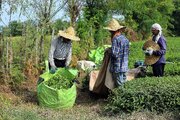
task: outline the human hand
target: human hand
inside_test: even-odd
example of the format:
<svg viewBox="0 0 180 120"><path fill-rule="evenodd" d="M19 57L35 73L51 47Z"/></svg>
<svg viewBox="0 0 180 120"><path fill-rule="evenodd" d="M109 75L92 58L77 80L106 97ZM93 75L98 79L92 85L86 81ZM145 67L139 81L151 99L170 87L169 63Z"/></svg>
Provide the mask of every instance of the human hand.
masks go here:
<svg viewBox="0 0 180 120"><path fill-rule="evenodd" d="M142 49L144 52L146 50L143 46Z"/></svg>
<svg viewBox="0 0 180 120"><path fill-rule="evenodd" d="M106 48L106 50L105 51L109 54L111 54L111 50L112 52L111 48L110 46L110 48Z"/></svg>
<svg viewBox="0 0 180 120"><path fill-rule="evenodd" d="M66 66L63 68L68 69L69 69L69 66Z"/></svg>
<svg viewBox="0 0 180 120"><path fill-rule="evenodd" d="M50 72L52 74L54 74L56 72L57 68L55 67L51 67Z"/></svg>
<svg viewBox="0 0 180 120"><path fill-rule="evenodd" d="M150 56L153 54L153 50L152 49L148 49L144 51L145 55Z"/></svg>
<svg viewBox="0 0 180 120"><path fill-rule="evenodd" d="M81 83L77 80L75 79L72 81L78 84L79 84Z"/></svg>

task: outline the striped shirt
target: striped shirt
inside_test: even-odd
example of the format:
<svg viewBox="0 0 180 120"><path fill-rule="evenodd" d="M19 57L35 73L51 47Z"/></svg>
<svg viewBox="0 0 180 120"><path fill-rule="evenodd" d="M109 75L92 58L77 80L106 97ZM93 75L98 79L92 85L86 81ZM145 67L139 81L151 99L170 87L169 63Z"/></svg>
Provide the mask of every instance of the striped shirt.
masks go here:
<svg viewBox="0 0 180 120"><path fill-rule="evenodd" d="M111 63L110 71L116 73L123 72L127 72L128 70L128 63L129 47L129 41L124 35L121 35L114 37L112 41L112 48Z"/></svg>
<svg viewBox="0 0 180 120"><path fill-rule="evenodd" d="M72 43L71 41L67 42L63 42L63 38L61 37L57 37L57 38L52 40L51 43L51 45L49 53L49 60L50 64L52 67L56 67L54 62L54 58L57 59L61 60L66 59L66 61L65 65L68 66L71 60L72 50Z"/></svg>

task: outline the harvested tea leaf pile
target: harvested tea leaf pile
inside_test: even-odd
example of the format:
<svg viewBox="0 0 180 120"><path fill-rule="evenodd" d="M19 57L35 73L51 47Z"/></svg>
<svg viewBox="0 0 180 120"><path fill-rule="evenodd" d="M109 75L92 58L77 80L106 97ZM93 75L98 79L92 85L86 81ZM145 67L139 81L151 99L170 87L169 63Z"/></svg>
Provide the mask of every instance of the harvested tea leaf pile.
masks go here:
<svg viewBox="0 0 180 120"><path fill-rule="evenodd" d="M57 70L54 76L52 77L47 81L45 81L45 84L49 86L50 87L54 88L55 89L66 89L70 88L73 84L73 83L72 79L73 81L73 76L67 71L69 70L63 69L59 69L61 70Z"/></svg>

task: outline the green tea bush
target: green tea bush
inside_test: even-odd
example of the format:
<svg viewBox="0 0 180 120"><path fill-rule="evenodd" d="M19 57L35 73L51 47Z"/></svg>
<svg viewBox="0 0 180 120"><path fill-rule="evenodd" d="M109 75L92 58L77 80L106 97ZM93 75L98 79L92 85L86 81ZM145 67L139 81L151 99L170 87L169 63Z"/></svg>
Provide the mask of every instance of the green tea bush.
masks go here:
<svg viewBox="0 0 180 120"><path fill-rule="evenodd" d="M169 110L171 111L176 110L180 110L180 77L178 76L173 76L175 77L168 76L170 77L162 77L160 78L156 77L152 77L140 78L136 80L126 82L123 86L117 88L112 91L108 98L108 103L106 107L105 106L105 111L110 112L116 113L121 111L126 112L141 111L145 109L156 112L161 113Z"/></svg>
<svg viewBox="0 0 180 120"><path fill-rule="evenodd" d="M180 75L180 62L175 62L177 63L173 62L175 63L167 63L165 67L165 74L166 76L171 75L171 76L174 75Z"/></svg>

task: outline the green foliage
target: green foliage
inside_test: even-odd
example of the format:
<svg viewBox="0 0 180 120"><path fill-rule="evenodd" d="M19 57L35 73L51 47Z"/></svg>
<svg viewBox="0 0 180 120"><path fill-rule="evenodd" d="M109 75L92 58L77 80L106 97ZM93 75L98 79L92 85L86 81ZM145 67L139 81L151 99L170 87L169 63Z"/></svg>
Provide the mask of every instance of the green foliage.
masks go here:
<svg viewBox="0 0 180 120"><path fill-rule="evenodd" d="M12 21L12 23L11 21L9 25L10 27L12 36L18 36L22 35L22 31L23 27L22 23L16 21Z"/></svg>
<svg viewBox="0 0 180 120"><path fill-rule="evenodd" d="M7 107L2 107L0 110L0 119L5 120L43 120L44 118L38 115L38 113L32 110L30 110L26 108L18 109L20 108L13 107L10 109Z"/></svg>
<svg viewBox="0 0 180 120"><path fill-rule="evenodd" d="M83 10L84 12L84 14L83 14L85 22L90 23L89 26L90 24L90 28L89 30L93 29L93 33L91 34L94 40L95 45L100 45L101 43L101 45L105 42L101 42L107 37L107 31L103 30L103 28L107 19L108 19L108 6L106 1L104 0L98 0L94 1L92 0L88 0L90 1L86 1L86 4Z"/></svg>
<svg viewBox="0 0 180 120"><path fill-rule="evenodd" d="M56 34L57 34L59 30L65 30L68 26L69 23L66 21L62 21L61 19L57 19L52 25L53 29L54 27L55 33Z"/></svg>
<svg viewBox="0 0 180 120"><path fill-rule="evenodd" d="M77 33L80 38L81 38L80 43L76 43L77 46L78 44L79 48L78 47L76 51L75 49L75 52L78 58L84 59L86 59L88 51L92 48L94 47L94 40L93 35L95 31L94 30L92 26L92 23L82 19L81 18L78 22L77 27L78 25ZM79 49L81 49L81 50L77 50ZM83 57L84 55L84 58Z"/></svg>
<svg viewBox="0 0 180 120"><path fill-rule="evenodd" d="M145 7L141 7L146 9L141 9L134 12L133 15L135 16L133 16L136 22L141 23L138 26L138 31L139 31L143 34L144 34L142 39L146 39L148 36L147 32L148 34L150 31L151 25L154 23L159 23L162 27L164 31L164 33L168 32L166 31L169 23L170 18L170 14L171 14L174 8L172 1L166 0L158 1L146 0L139 5Z"/></svg>
<svg viewBox="0 0 180 120"><path fill-rule="evenodd" d="M44 81L46 82L44 83L50 87L54 88L55 89L66 89L70 88L73 84L72 78L74 77L66 70L64 69L59 69L59 71L58 69L53 77L51 77L48 81Z"/></svg>
<svg viewBox="0 0 180 120"><path fill-rule="evenodd" d="M165 70L165 75L167 76L172 75L170 76L176 75L180 75L180 62L176 63L178 62L173 62L175 63L166 63Z"/></svg>
<svg viewBox="0 0 180 120"><path fill-rule="evenodd" d="M8 99L2 94L0 94L0 105L3 104L3 106L10 107L8 106L12 105L12 101Z"/></svg>
<svg viewBox="0 0 180 120"><path fill-rule="evenodd" d="M146 109L157 112L161 112L174 110L177 109L179 110L180 106L180 89L179 91L180 83L180 77L176 75L180 75L179 53L179 47L180 43L179 38L177 38L167 37L167 51L165 56L166 56L167 63L165 66L165 77L160 78L152 77L147 77L139 79L125 83L125 85L114 90L113 91L111 95L109 97L109 103L106 107L106 110L109 111L116 113L117 112L124 111L128 112L139 111ZM144 60L144 55L142 51L142 46L144 42L145 41L141 41L139 42L132 42L130 46L129 63L129 68L133 68L134 66L135 61L140 60Z"/></svg>
<svg viewBox="0 0 180 120"><path fill-rule="evenodd" d="M172 20L171 18L171 24L173 24L173 26L169 26L169 29L173 32L171 33L177 36L180 36L180 21L179 23L180 15L180 1L178 0L173 0L174 6L175 6L175 10L173 12L171 16Z"/></svg>
<svg viewBox="0 0 180 120"><path fill-rule="evenodd" d="M54 88L55 89L67 89L71 87L73 83L72 82L72 81L67 79L66 77L60 76L54 76L54 77L44 83L50 87Z"/></svg>
<svg viewBox="0 0 180 120"><path fill-rule="evenodd" d="M23 82L25 79L24 74L22 72L22 68L19 68L21 67L17 65L17 66L14 65L12 69L12 71L11 75L12 81L10 81L12 85L15 85L16 86Z"/></svg>
<svg viewBox="0 0 180 120"><path fill-rule="evenodd" d="M170 16L172 13L174 9L174 6L173 1L169 0L158 0L160 1L152 0L138 0L134 1L130 0L115 0L112 4L112 8L111 10L117 13L118 12L122 14L125 18L126 23L142 35L142 39L146 39L149 35L151 26L154 22L159 23L162 27L164 31L164 33L167 33L167 29L168 25L171 25L170 22L171 17Z"/></svg>
<svg viewBox="0 0 180 120"><path fill-rule="evenodd" d="M10 36L10 34L13 36L18 36L22 35L23 23L21 23L23 22L13 21L9 23L9 27L5 27L3 28L3 32L6 36Z"/></svg>
<svg viewBox="0 0 180 120"><path fill-rule="evenodd" d="M77 45L73 47L75 48L73 52L74 53L79 57L77 58L83 59L87 59L88 53L90 49L97 47L95 46L100 46L106 43L105 41L107 36L109 35L107 31L103 29L105 21L107 20L107 9L106 2L104 1L96 0L98 1L89 0L91 1L86 1L85 6L83 9L83 17L78 19L77 26L77 33L78 35L81 39L80 43L74 43ZM79 48L75 47L77 46L81 48ZM82 50L79 50L80 49Z"/></svg>
<svg viewBox="0 0 180 120"><path fill-rule="evenodd" d="M140 111L147 109L151 111L155 111L160 113L160 112L176 110L180 110L180 88L180 77L178 76L174 76L173 79L170 75L169 77L158 78L158 77L151 77L142 78L135 80L127 82L122 86L113 90L108 99L109 102L107 106L106 105L106 110L109 111L118 112L123 111L127 112Z"/></svg>
<svg viewBox="0 0 180 120"><path fill-rule="evenodd" d="M93 61L93 63L94 61L96 65L101 65L102 62L104 57L104 53L106 48L111 47L111 45L106 45L102 46L97 48L98 49L92 50L90 51L88 55L89 60Z"/></svg>
<svg viewBox="0 0 180 120"><path fill-rule="evenodd" d="M180 41L179 37L172 37L174 38L170 37L165 38L167 39L167 46L166 59L167 63L165 67L165 75L175 75L180 74L180 60L179 58L180 54L179 52L180 48L179 50Z"/></svg>
<svg viewBox="0 0 180 120"><path fill-rule="evenodd" d="M144 43L144 41L141 41L137 42L131 42L129 52L129 63L128 61L129 65L130 70L132 68L134 68L134 64L135 62L140 60L144 60L145 57L143 51L142 52L142 47Z"/></svg>

